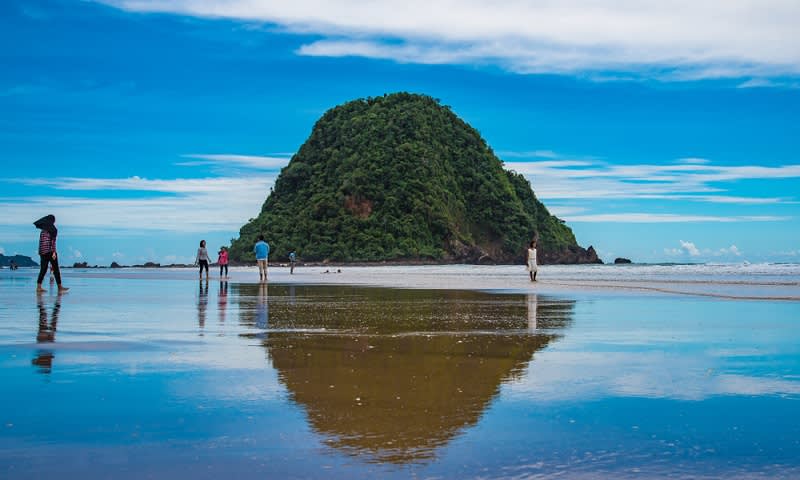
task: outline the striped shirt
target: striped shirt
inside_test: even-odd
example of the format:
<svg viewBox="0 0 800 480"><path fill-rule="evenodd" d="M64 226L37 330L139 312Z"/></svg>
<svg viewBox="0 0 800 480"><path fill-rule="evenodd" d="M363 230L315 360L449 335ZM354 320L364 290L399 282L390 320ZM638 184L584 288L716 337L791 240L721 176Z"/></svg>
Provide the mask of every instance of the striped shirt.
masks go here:
<svg viewBox="0 0 800 480"><path fill-rule="evenodd" d="M56 238L52 237L50 233L43 229L40 234L39 245L39 250L38 248L39 255L45 255L50 254L56 251Z"/></svg>

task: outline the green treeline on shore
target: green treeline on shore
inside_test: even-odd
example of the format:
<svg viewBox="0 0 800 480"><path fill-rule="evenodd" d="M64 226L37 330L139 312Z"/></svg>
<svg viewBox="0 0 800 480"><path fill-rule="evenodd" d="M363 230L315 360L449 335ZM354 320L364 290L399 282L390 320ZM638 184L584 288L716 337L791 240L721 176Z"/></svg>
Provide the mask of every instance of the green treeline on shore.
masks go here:
<svg viewBox="0 0 800 480"><path fill-rule="evenodd" d="M523 260L528 242L538 233L540 251L547 254L578 247L572 231L537 199L526 177L506 169L478 132L435 99L419 94L399 93L347 102L326 112L315 125L309 138L281 171L258 216L241 228L239 238L232 241L230 253L234 261L253 260L252 246L261 233L272 246L271 259L284 260L293 247L305 261L369 262L373 261L514 262Z"/></svg>

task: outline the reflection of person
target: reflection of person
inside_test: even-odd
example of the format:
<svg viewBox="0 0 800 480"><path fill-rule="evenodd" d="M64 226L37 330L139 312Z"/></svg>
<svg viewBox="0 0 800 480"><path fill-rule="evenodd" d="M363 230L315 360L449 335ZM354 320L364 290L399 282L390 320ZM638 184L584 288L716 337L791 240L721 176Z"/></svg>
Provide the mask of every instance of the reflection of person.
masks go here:
<svg viewBox="0 0 800 480"><path fill-rule="evenodd" d="M201 239L200 245L198 249L195 263L199 265L199 275L201 280L203 275L203 270L205 270L206 276L206 280L208 280L209 272L209 257L208 252L206 248L206 241Z"/></svg>
<svg viewBox="0 0 800 480"><path fill-rule="evenodd" d="M537 317L538 299L536 294L528 294L527 297L528 321L528 331L532 333L536 331L537 327Z"/></svg>
<svg viewBox="0 0 800 480"><path fill-rule="evenodd" d="M206 313L208 302L208 283L200 282L199 288L198 307L198 323L200 331L200 335L202 335L205 324L206 318Z"/></svg>
<svg viewBox="0 0 800 480"><path fill-rule="evenodd" d="M35 226L41 230L40 235L38 252L40 256L40 271L37 280L37 292L43 292L42 283L44 278L47 273L48 265L52 267L55 280L58 286L59 293L67 292L68 288L62 286L60 271L58 264L58 258L56 248L56 240L58 232L55 226L55 215L48 215L34 222Z"/></svg>
<svg viewBox="0 0 800 480"><path fill-rule="evenodd" d="M227 248L223 246L220 249L218 255L218 263L220 271L220 277L223 277L223 269L224 271L224 276L227 277L228 275L228 253Z"/></svg>
<svg viewBox="0 0 800 480"><path fill-rule="evenodd" d="M220 281L218 297L218 304L219 322L221 325L224 324L225 320L227 303L228 283L227 281Z"/></svg>
<svg viewBox="0 0 800 480"><path fill-rule="evenodd" d="M290 274L293 274L293 271L295 267L297 259L295 250L292 250L289 254L290 270Z"/></svg>
<svg viewBox="0 0 800 480"><path fill-rule="evenodd" d="M268 257L270 248L263 235L259 235L258 240L254 247L255 254L259 270L259 278L261 282L266 282L267 280Z"/></svg>
<svg viewBox="0 0 800 480"><path fill-rule="evenodd" d="M61 299L60 295L57 297L51 313L49 322L46 308L43 296L39 295L37 298L37 305L39 312L39 322L36 340L38 344L54 343L59 313L60 313L60 303ZM52 369L52 364L54 357L52 350L40 350L32 361L32 364L38 366L41 373L50 373Z"/></svg>
<svg viewBox="0 0 800 480"><path fill-rule="evenodd" d="M527 269L530 275L530 279L535 282L538 269L537 262L537 245L535 240L531 242L527 252Z"/></svg>
<svg viewBox="0 0 800 480"><path fill-rule="evenodd" d="M259 290L257 302L256 317L256 324L257 328L267 329L268 325L269 317L268 292L268 286L264 284L259 285Z"/></svg>

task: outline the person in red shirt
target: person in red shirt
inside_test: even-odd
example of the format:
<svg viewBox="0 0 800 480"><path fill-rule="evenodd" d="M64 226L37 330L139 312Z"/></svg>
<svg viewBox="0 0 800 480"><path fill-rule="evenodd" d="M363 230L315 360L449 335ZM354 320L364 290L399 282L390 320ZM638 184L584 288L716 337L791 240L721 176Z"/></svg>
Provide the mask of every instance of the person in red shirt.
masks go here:
<svg viewBox="0 0 800 480"><path fill-rule="evenodd" d="M228 275L228 253L227 248L223 246L220 249L218 255L218 263L220 270L220 277L223 277L223 269L224 271L224 276L227 277Z"/></svg>

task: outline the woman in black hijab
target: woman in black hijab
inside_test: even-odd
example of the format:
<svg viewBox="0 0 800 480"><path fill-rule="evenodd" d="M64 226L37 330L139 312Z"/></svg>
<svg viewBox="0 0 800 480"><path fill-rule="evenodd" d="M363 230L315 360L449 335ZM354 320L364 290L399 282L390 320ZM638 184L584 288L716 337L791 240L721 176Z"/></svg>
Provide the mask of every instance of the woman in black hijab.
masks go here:
<svg viewBox="0 0 800 480"><path fill-rule="evenodd" d="M36 221L34 225L41 230L38 250L40 257L40 272L37 281L37 292L41 292L45 291L42 287L42 282L47 272L48 266L50 263L53 267L53 271L58 287L59 293L67 292L68 288L62 286L60 271L58 263L56 248L56 240L58 232L55 226L55 219L54 215L48 215Z"/></svg>

